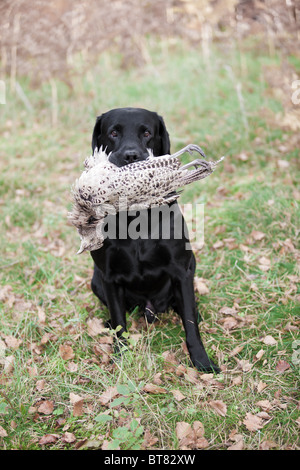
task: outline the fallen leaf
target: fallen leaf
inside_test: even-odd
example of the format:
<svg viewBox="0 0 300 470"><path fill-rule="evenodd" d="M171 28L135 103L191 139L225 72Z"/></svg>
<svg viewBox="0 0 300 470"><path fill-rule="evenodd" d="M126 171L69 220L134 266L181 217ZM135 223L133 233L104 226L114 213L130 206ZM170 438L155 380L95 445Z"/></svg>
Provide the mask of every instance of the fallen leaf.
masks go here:
<svg viewBox="0 0 300 470"><path fill-rule="evenodd" d="M70 401L73 406L73 416L81 416L83 413L83 406L84 400L82 397L75 394L71 392L69 395Z"/></svg>
<svg viewBox="0 0 300 470"><path fill-rule="evenodd" d="M45 445L54 444L58 439L60 437L56 434L45 434L39 441L39 445Z"/></svg>
<svg viewBox="0 0 300 470"><path fill-rule="evenodd" d="M176 358L175 354L169 351L166 351L162 353L162 356L166 362L168 362L172 364L178 365L179 362L178 361Z"/></svg>
<svg viewBox="0 0 300 470"><path fill-rule="evenodd" d="M224 245L223 241L219 240L213 244L213 248L216 249L222 248Z"/></svg>
<svg viewBox="0 0 300 470"><path fill-rule="evenodd" d="M93 337L98 335L106 331L108 331L107 330L104 325L103 320L95 317L91 319L88 319L87 322L88 334Z"/></svg>
<svg viewBox="0 0 300 470"><path fill-rule="evenodd" d="M37 381L36 384L36 388L39 392L40 391L44 390L45 386L46 383L44 379L41 379Z"/></svg>
<svg viewBox="0 0 300 470"><path fill-rule="evenodd" d="M237 431L235 430L231 432L229 436L229 439L235 443L230 446L229 446L227 450L243 450L244 446L244 443L242 434L237 433Z"/></svg>
<svg viewBox="0 0 300 470"><path fill-rule="evenodd" d="M219 400L212 400L209 402L209 406L215 410L220 416L226 416L227 410L227 406L223 401Z"/></svg>
<svg viewBox="0 0 300 470"><path fill-rule="evenodd" d="M263 239L266 235L265 233L259 231L253 230L251 233L252 238L256 241L259 241Z"/></svg>
<svg viewBox="0 0 300 470"><path fill-rule="evenodd" d="M78 368L78 365L72 361L68 363L66 367L70 372L77 372Z"/></svg>
<svg viewBox="0 0 300 470"><path fill-rule="evenodd" d="M257 402L256 401L256 405L257 405L264 411L269 411L272 407L272 406L269 400L261 400Z"/></svg>
<svg viewBox="0 0 300 470"><path fill-rule="evenodd" d="M108 404L115 396L119 395L118 391L116 386L110 386L112 387L108 387L99 397L99 400L100 404L104 406Z"/></svg>
<svg viewBox="0 0 300 470"><path fill-rule="evenodd" d="M276 345L277 343L277 342L271 335L267 335L263 340L263 343L267 345Z"/></svg>
<svg viewBox="0 0 300 470"><path fill-rule="evenodd" d="M229 357L231 357L235 356L241 352L243 350L244 346L242 344L241 346L237 346L230 352Z"/></svg>
<svg viewBox="0 0 300 470"><path fill-rule="evenodd" d="M43 327L46 323L46 314L44 310L39 306L37 306L38 321Z"/></svg>
<svg viewBox="0 0 300 470"><path fill-rule="evenodd" d="M277 162L277 164L278 168L283 169L285 169L289 167L290 163L289 161L285 160L278 159Z"/></svg>
<svg viewBox="0 0 300 470"><path fill-rule="evenodd" d="M6 356L3 360L4 370L6 374L11 374L13 372L14 368L14 356L12 355L8 356Z"/></svg>
<svg viewBox="0 0 300 470"><path fill-rule="evenodd" d="M73 351L72 347L66 344L63 344L59 346L59 353L62 359L65 360L69 360L74 358L75 356L74 352Z"/></svg>
<svg viewBox="0 0 300 470"><path fill-rule="evenodd" d="M242 370L244 372L248 372L252 369L253 365L253 364L249 362L249 360L244 359L238 360L235 358L238 364L238 368Z"/></svg>
<svg viewBox="0 0 300 470"><path fill-rule="evenodd" d="M186 437L192 433L192 425L186 422L177 422L176 427L176 435L179 441Z"/></svg>
<svg viewBox="0 0 300 470"><path fill-rule="evenodd" d="M165 394L169 392L166 389L159 386L155 384L149 383L150 384L146 384L143 388L143 392L144 391L148 393L155 394Z"/></svg>
<svg viewBox="0 0 300 470"><path fill-rule="evenodd" d="M232 380L232 384L233 386L237 385L241 385L242 381L242 377L240 375L238 376L233 378Z"/></svg>
<svg viewBox="0 0 300 470"><path fill-rule="evenodd" d="M5 338L5 342L8 348L14 349L14 350L18 349L21 344L22 344L22 340L20 339L18 339L11 335L12 336L6 336Z"/></svg>
<svg viewBox="0 0 300 470"><path fill-rule="evenodd" d="M62 437L62 441L65 443L74 443L76 440L76 438L74 434L69 432L65 432L63 436Z"/></svg>
<svg viewBox="0 0 300 470"><path fill-rule="evenodd" d="M219 310L219 314L231 315L235 315L237 312L237 311L234 307L230 307L224 306Z"/></svg>
<svg viewBox="0 0 300 470"><path fill-rule="evenodd" d="M263 441L260 445L260 450L271 450L269 449L274 448L278 446L278 444L273 441L269 440L265 440L267 441Z"/></svg>
<svg viewBox="0 0 300 470"><path fill-rule="evenodd" d="M254 356L258 359L256 360L260 360L264 354L266 352L262 349Z"/></svg>
<svg viewBox="0 0 300 470"><path fill-rule="evenodd" d="M51 401L45 400L38 408L38 412L43 414L48 415L52 414L53 410L54 410L54 406L53 401Z"/></svg>
<svg viewBox="0 0 300 470"><path fill-rule="evenodd" d="M195 421L192 425L188 423L184 422L178 422L176 425L176 435L179 441L179 447L181 450L196 449L202 449L207 448L209 444L206 438L204 438L204 428L203 424L199 421Z"/></svg>
<svg viewBox="0 0 300 470"><path fill-rule="evenodd" d="M290 364L287 362L283 360L279 360L276 366L276 371L280 372L284 372L290 368Z"/></svg>
<svg viewBox="0 0 300 470"><path fill-rule="evenodd" d="M270 259L267 258L263 256L259 258L258 263L259 263L258 266L261 270L266 272L267 271L270 269L271 263Z"/></svg>
<svg viewBox="0 0 300 470"><path fill-rule="evenodd" d="M154 437L148 429L146 429L144 433L144 440L142 444L142 448L147 449L151 448L152 447L158 442L158 438Z"/></svg>
<svg viewBox="0 0 300 470"><path fill-rule="evenodd" d="M185 399L186 397L186 396L182 394L179 390L171 390L171 392L176 400L180 402L181 401Z"/></svg>
<svg viewBox="0 0 300 470"><path fill-rule="evenodd" d="M256 415L256 416L261 418L265 420L267 420L271 419L271 417L267 412L263 411L259 412Z"/></svg>
<svg viewBox="0 0 300 470"><path fill-rule="evenodd" d="M5 429L0 425L0 437L7 437L8 435Z"/></svg>
<svg viewBox="0 0 300 470"><path fill-rule="evenodd" d="M260 381L257 386L257 392L259 393L264 390L267 386L267 384L261 381Z"/></svg>
<svg viewBox="0 0 300 470"><path fill-rule="evenodd" d="M194 283L196 291L201 295L204 295L209 293L209 289L205 283L204 284L203 280L197 277L194 278Z"/></svg>
<svg viewBox="0 0 300 470"><path fill-rule="evenodd" d="M256 431L262 428L264 424L262 418L259 417L250 413L247 413L244 420L243 421L244 424L249 431Z"/></svg>
<svg viewBox="0 0 300 470"><path fill-rule="evenodd" d="M229 330L233 329L237 326L238 322L234 317L229 316L219 322L223 323L223 327L227 330Z"/></svg>

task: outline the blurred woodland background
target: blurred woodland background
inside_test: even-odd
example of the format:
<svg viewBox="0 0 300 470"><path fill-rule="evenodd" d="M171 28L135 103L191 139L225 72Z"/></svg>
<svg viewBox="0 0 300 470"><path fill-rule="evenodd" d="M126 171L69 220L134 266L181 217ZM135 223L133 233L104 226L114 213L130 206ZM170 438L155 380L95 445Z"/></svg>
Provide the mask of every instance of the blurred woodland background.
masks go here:
<svg viewBox="0 0 300 470"><path fill-rule="evenodd" d="M156 39L181 37L197 48L201 46L204 54L208 54L211 41L221 44L241 41L248 36L261 36L261 47L268 48L271 55L276 49L282 50L283 54L299 53L300 17L300 3L296 0L132 0L125 1L111 0L109 5L103 0L6 0L2 0L0 6L0 37L2 74L9 74L12 85L16 77L27 76L35 83L57 77L70 83L69 78L74 71L74 56L79 53L88 65L89 61L94 61L105 51L117 52L121 54L124 68L134 65L139 66L152 61L147 45L146 38L150 36Z"/></svg>

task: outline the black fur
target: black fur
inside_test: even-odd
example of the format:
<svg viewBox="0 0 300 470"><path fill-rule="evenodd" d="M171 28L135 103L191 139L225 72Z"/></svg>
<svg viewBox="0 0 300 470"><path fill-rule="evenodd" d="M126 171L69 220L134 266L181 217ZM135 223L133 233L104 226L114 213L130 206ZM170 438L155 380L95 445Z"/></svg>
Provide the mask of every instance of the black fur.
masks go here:
<svg viewBox="0 0 300 470"><path fill-rule="evenodd" d="M122 239L105 239L103 247L91 252L94 263L94 272L92 282L92 290L109 309L111 317L109 323L114 330L120 325L119 336L126 330L126 312L138 306L143 310L149 323L154 321L158 313L165 312L171 307L181 316L186 335L186 343L192 362L199 370L219 372L219 368L208 358L199 333L193 281L195 270L195 258L193 252L186 247L189 241L186 235L184 219L177 203L171 204L172 216L169 223L170 235L167 240L162 237L162 221L160 220L156 229L157 237L151 239L150 234L151 223L146 224L147 230L139 239L126 238ZM169 136L162 117L153 112L136 108L121 108L111 110L97 118L92 137L92 149L103 147L110 155L109 160L120 167L147 158L148 154L147 149L152 149L154 156L170 154L170 145ZM138 216L153 221L153 211L159 211L159 208L140 211L137 215L130 215L126 220L126 234L129 224ZM177 222L182 226L182 236L178 238L174 233L174 227ZM115 220L117 227L123 222L119 212Z"/></svg>

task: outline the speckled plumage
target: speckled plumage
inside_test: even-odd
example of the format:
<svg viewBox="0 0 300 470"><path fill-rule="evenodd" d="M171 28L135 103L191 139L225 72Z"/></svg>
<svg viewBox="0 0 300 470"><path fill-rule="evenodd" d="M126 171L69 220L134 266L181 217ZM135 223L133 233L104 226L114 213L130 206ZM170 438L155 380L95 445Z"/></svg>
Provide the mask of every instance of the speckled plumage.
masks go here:
<svg viewBox="0 0 300 470"><path fill-rule="evenodd" d="M104 240L101 230L105 215L123 210L143 209L173 202L179 197L177 190L186 185L210 175L223 157L218 162L207 162L203 160L196 160L182 167L179 157L182 153L196 151L205 157L201 148L195 145L189 145L173 155L166 155L154 157L149 150L149 157L145 160L118 167L109 161L109 157L103 149L96 149L93 155L87 158L84 163L85 169L80 178L76 180L73 189L73 196L74 202L73 209L69 216L70 222L78 229L81 239L80 253L86 250L92 251L101 247ZM190 170L190 166L195 168Z"/></svg>

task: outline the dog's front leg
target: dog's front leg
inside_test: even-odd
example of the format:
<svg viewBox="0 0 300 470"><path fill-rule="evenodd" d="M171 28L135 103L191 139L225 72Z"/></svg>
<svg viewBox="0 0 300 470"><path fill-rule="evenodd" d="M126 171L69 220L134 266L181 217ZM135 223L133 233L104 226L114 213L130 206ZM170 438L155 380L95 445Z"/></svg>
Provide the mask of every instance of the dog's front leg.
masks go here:
<svg viewBox="0 0 300 470"><path fill-rule="evenodd" d="M116 331L117 338L116 345L116 352L119 352L120 347L120 343L126 343L122 335L126 329L126 316L125 299L124 288L117 284L112 282L112 283L103 282L102 284L107 306L109 310L111 317L108 323L111 328Z"/></svg>
<svg viewBox="0 0 300 470"><path fill-rule="evenodd" d="M193 280L193 275L189 275L184 279L175 279L172 281L175 300L177 308L177 313L181 316L186 336L186 342L190 357L192 362L197 369L201 371L209 372L213 371L218 373L220 370L208 357L201 339L198 326L194 289Z"/></svg>

